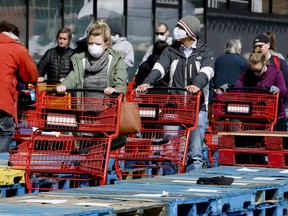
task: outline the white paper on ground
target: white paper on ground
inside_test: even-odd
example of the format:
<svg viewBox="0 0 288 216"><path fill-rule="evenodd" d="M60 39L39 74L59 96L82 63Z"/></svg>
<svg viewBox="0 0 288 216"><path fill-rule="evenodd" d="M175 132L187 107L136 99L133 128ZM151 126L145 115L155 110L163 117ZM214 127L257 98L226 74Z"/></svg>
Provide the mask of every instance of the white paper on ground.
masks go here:
<svg viewBox="0 0 288 216"><path fill-rule="evenodd" d="M199 189L193 188L189 188L191 189L185 190L184 191L199 192L215 192L213 193L221 192L219 190L205 189L203 188Z"/></svg>
<svg viewBox="0 0 288 216"><path fill-rule="evenodd" d="M255 169L248 168L244 167L245 168L238 169L235 171L239 171L252 172L259 172L259 170Z"/></svg>
<svg viewBox="0 0 288 216"><path fill-rule="evenodd" d="M44 200L40 199L28 199L26 200L20 200L20 202L31 203L38 203L53 204L61 204L67 202L67 200L48 200L42 199Z"/></svg>
<svg viewBox="0 0 288 216"><path fill-rule="evenodd" d="M256 177L252 179L259 180L265 180L270 181L281 180L281 178L271 177Z"/></svg>
<svg viewBox="0 0 288 216"><path fill-rule="evenodd" d="M136 194L133 196L142 197L167 197L169 195L168 192L164 191L163 190L162 194Z"/></svg>
<svg viewBox="0 0 288 216"><path fill-rule="evenodd" d="M80 202L82 203L77 203L74 205L88 206L103 207L110 207L110 205L114 204L112 203L107 204L109 203L101 203L87 202Z"/></svg>
<svg viewBox="0 0 288 216"><path fill-rule="evenodd" d="M278 173L288 173L288 169L284 170L283 170Z"/></svg>

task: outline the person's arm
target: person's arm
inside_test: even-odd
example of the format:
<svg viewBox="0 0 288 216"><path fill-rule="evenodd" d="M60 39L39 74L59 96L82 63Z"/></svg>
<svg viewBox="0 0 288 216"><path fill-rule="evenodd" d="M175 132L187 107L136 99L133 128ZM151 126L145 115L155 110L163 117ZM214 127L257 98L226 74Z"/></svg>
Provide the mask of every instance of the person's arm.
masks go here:
<svg viewBox="0 0 288 216"><path fill-rule="evenodd" d="M243 72L239 77L234 86L237 87L244 87L245 86L244 83L244 77L246 73L247 70Z"/></svg>
<svg viewBox="0 0 288 216"><path fill-rule="evenodd" d="M141 63L140 64L147 60L150 55L152 54L153 50L153 45L151 45L146 52L142 59Z"/></svg>
<svg viewBox="0 0 288 216"><path fill-rule="evenodd" d="M18 61L19 67L19 76L22 82L26 84L32 83L36 83L38 79L38 72L35 64L27 49L23 46L21 46L18 53L19 53L19 63Z"/></svg>
<svg viewBox="0 0 288 216"><path fill-rule="evenodd" d="M213 51L211 49L207 49L207 50L203 57L203 61L202 61L200 70L196 77L194 78L192 86L197 86L200 90L202 89L209 84L210 80L213 78L214 74L215 60Z"/></svg>
<svg viewBox="0 0 288 216"><path fill-rule="evenodd" d="M45 69L49 63L49 55L50 51L49 50L45 52L45 53L40 60L37 65L37 67L39 78L42 77L44 78L46 72Z"/></svg>
<svg viewBox="0 0 288 216"><path fill-rule="evenodd" d="M126 54L124 60L125 64L127 68L132 68L134 65L134 51L133 47L131 43L127 41L125 41L126 43L125 42L125 47L126 51L125 49Z"/></svg>
<svg viewBox="0 0 288 216"><path fill-rule="evenodd" d="M284 60L280 59L279 58L280 64L280 69L283 75L285 81L286 89L288 86L288 65Z"/></svg>
<svg viewBox="0 0 288 216"><path fill-rule="evenodd" d="M112 73L107 73L109 74L113 74L112 82L110 87L114 88L117 92L121 92L124 93L126 92L127 82L127 71L123 59L119 57L115 65L114 72Z"/></svg>
<svg viewBox="0 0 288 216"><path fill-rule="evenodd" d="M276 73L275 86L279 88L280 90L280 98L281 98L285 99L287 95L287 89L285 84L285 80L283 75L280 70L278 70L274 73Z"/></svg>
<svg viewBox="0 0 288 216"><path fill-rule="evenodd" d="M62 81L61 86L65 86L67 88L71 89L76 87L80 84L81 80L81 74L80 74L82 70L84 71L83 65L81 61L81 63L77 63L76 58L75 59L72 55L71 61L73 62L72 65L72 69L69 74L65 77L63 83Z"/></svg>

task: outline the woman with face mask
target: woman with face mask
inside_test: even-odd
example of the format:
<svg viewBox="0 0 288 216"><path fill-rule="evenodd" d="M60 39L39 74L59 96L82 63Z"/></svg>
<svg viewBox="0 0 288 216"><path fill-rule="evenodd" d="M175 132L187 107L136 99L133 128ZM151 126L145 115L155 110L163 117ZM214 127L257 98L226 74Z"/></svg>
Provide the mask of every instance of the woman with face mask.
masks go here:
<svg viewBox="0 0 288 216"><path fill-rule="evenodd" d="M112 49L111 32L109 26L102 20L98 21L95 21L90 27L87 34L88 44L88 50L85 52L74 54L71 58L73 69L68 75L60 86L56 87L59 93L64 93L67 88L87 88L104 89L104 94L108 96L115 92L126 92L126 81L127 73L124 62L120 53ZM92 97L94 96L99 97L100 95L90 91L88 97Z"/></svg>
<svg viewBox="0 0 288 216"><path fill-rule="evenodd" d="M65 78L61 85L56 88L59 93L64 93L66 89L81 88L97 89L100 90L104 89L104 94L96 92L85 92L84 96L82 92L77 92L77 97L99 98L105 96L110 96L113 92L126 93L126 82L127 73L123 59L120 53L112 49L111 32L107 24L102 20L98 21L95 21L90 27L87 35L88 47L87 51L74 54L71 58L73 69ZM122 135L112 141L112 149L120 147L126 143L126 136ZM85 136L93 136L93 134L84 134ZM82 136L82 134L76 134Z"/></svg>

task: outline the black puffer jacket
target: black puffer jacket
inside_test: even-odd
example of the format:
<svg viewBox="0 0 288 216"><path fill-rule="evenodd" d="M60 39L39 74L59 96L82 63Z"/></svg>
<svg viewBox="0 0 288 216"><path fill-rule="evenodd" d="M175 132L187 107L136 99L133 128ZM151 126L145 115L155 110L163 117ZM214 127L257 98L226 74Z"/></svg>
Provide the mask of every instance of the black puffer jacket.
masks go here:
<svg viewBox="0 0 288 216"><path fill-rule="evenodd" d="M47 51L38 63L37 66L39 77L44 77L46 73L47 75L47 81L57 81L61 78L64 78L69 74L70 70L70 60L73 53L73 49L69 47L65 49L63 49L58 46L57 47L47 50Z"/></svg>

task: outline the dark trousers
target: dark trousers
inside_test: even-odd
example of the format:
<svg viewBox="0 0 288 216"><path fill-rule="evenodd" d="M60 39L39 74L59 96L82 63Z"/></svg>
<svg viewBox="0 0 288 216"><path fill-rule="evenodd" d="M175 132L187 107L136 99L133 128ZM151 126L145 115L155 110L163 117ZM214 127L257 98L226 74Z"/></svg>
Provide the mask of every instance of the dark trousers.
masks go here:
<svg viewBox="0 0 288 216"><path fill-rule="evenodd" d="M4 111L0 110L0 152L8 152L11 141L14 134L15 130L14 118L9 114Z"/></svg>

